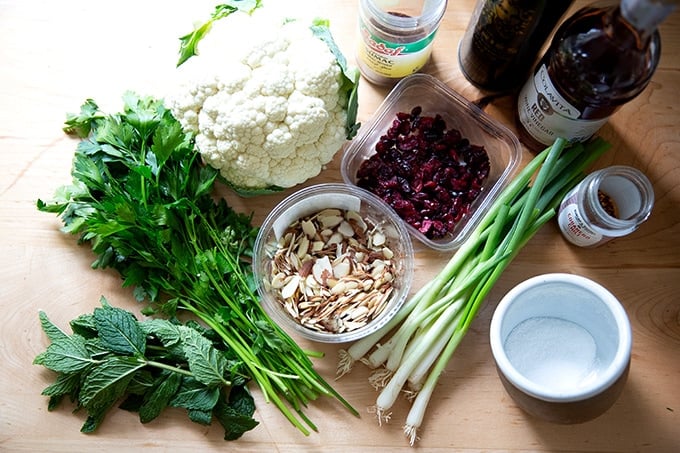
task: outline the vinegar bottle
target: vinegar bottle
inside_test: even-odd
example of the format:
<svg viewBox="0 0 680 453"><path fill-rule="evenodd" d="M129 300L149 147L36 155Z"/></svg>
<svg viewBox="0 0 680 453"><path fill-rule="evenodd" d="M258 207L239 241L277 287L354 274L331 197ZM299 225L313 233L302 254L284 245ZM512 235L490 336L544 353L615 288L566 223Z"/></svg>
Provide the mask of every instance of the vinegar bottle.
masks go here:
<svg viewBox="0 0 680 453"><path fill-rule="evenodd" d="M597 132L620 107L640 94L648 84L658 64L660 55L660 37L657 27L675 8L677 0L621 0L620 4L596 3L579 10L559 27L548 49L520 91L517 103L517 116L519 133L527 147L538 150L552 144L558 136L573 142L585 141Z"/></svg>

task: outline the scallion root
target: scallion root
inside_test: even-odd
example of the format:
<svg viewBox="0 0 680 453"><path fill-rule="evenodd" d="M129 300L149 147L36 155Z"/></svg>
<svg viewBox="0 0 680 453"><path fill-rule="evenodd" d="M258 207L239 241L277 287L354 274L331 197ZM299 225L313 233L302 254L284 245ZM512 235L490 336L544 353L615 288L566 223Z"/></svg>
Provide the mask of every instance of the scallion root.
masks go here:
<svg viewBox="0 0 680 453"><path fill-rule="evenodd" d="M393 375L392 371L386 368L379 368L371 373L368 379L370 384L375 390L379 390L385 387Z"/></svg>
<svg viewBox="0 0 680 453"><path fill-rule="evenodd" d="M352 368L355 361L348 352L346 349L342 349L338 351L338 358L339 356L338 364L336 372L336 379L339 379L346 374L350 372Z"/></svg>
<svg viewBox="0 0 680 453"><path fill-rule="evenodd" d="M410 446L414 446L416 441L420 439L417 435L417 428L413 426L407 425L405 425L403 429L406 436L409 442Z"/></svg>
<svg viewBox="0 0 680 453"><path fill-rule="evenodd" d="M387 423L390 421L392 413L390 412L385 412L385 410L378 406L374 406L372 409L375 414L378 421L379 426L382 426L383 422Z"/></svg>

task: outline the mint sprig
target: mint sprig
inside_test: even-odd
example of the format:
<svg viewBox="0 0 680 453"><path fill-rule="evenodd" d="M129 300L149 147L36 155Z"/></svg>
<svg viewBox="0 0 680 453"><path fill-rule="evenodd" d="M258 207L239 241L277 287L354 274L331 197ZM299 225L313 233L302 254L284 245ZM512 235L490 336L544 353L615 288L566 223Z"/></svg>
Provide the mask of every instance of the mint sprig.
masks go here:
<svg viewBox="0 0 680 453"><path fill-rule="evenodd" d="M252 418L255 408L253 399L245 386L247 380L241 372L237 362L229 357L229 352L222 349L222 343L213 341L205 335L210 332L193 323L182 324L177 321L158 319L138 321L132 313L109 305L102 297L102 308L96 308L91 315L83 315L71 322L73 333L69 335L52 323L43 311L39 315L42 327L51 342L45 351L37 356L34 362L58 373L55 382L43 390L43 394L50 397L48 408L52 410L59 406L65 395L88 412L88 417L80 431L88 433L95 431L102 423L107 412L117 404L124 409L138 412L141 423L147 423L155 419L168 407L186 408L190 420L206 425L216 419L225 429L225 439L233 440L257 426L258 422Z"/></svg>

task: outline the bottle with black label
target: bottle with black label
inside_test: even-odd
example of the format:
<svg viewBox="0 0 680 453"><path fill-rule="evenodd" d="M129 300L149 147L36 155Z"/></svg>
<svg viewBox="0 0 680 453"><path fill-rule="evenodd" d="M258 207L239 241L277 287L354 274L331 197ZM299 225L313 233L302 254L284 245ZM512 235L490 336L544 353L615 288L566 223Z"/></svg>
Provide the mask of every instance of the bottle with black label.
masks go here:
<svg viewBox="0 0 680 453"><path fill-rule="evenodd" d="M488 91L499 92L519 89L532 69L541 48L558 22L573 2L573 0L478 0L467 29L459 44L458 53L459 64L462 72L469 81L480 88Z"/></svg>
<svg viewBox="0 0 680 453"><path fill-rule="evenodd" d="M657 26L677 7L677 0L620 0L620 3L596 3L579 10L559 27L550 46L519 93L517 104L518 129L523 142L532 149L539 150L553 143L558 136L573 142L586 141L596 133L620 107L640 94L648 84L659 63L661 42Z"/></svg>

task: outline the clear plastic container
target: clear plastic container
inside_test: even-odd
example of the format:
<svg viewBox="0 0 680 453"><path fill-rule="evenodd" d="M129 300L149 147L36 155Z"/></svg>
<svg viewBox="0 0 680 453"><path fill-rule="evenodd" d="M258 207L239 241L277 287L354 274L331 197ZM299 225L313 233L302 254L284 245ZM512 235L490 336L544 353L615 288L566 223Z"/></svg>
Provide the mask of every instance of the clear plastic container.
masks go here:
<svg viewBox="0 0 680 453"><path fill-rule="evenodd" d="M654 201L654 194L652 184L644 174L635 168L627 166L612 166L591 173L565 196L560 206L558 214L558 223L564 237L573 244L583 247L597 247L615 238L627 235L636 230L650 216Z"/></svg>
<svg viewBox="0 0 680 453"><path fill-rule="evenodd" d="M374 332L386 324L397 312L404 302L410 290L414 269L414 253L409 233L404 224L392 209L368 191L342 183L324 183L301 189L280 202L265 219L260 229L254 246L253 257L253 269L258 291L264 308L274 321L286 330L310 340L327 343L341 343L354 341ZM279 293L271 289L272 275L272 259L280 248L279 241L285 230L296 221L317 213L328 208L357 212L367 225L375 227L383 233L386 239L385 244L393 254L392 261L394 265L393 279L391 283L393 289L381 312L362 327L340 333L322 332L306 326L292 316L285 307Z"/></svg>
<svg viewBox="0 0 680 453"><path fill-rule="evenodd" d="M481 194L472 205L469 212L448 235L440 239L430 239L411 225L406 225L414 237L432 249L445 251L457 249L464 242L501 191L513 177L521 161L521 146L516 136L508 129L462 96L434 77L426 74L414 74L400 81L387 96L370 120L361 125L358 135L347 145L342 159L341 172L345 182L356 185L357 179L357 172L363 162L376 152L375 147L380 138L390 126L397 113L410 111L417 106L422 106L423 115L440 114L446 122L447 128L455 128L473 144L484 147L489 157L490 169L488 177L483 184Z"/></svg>

